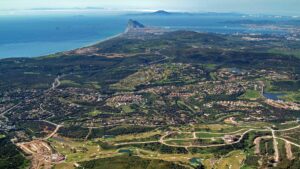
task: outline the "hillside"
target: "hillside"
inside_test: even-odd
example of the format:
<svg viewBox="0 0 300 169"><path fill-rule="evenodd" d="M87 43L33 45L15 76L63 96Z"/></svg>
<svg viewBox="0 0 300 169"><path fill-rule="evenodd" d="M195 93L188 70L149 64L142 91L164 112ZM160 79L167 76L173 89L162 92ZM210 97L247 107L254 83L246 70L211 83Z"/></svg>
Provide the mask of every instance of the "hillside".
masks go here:
<svg viewBox="0 0 300 169"><path fill-rule="evenodd" d="M99 168L110 165L120 169L131 168L135 164L140 168L214 168L223 168L227 166L234 168L264 168L268 167L281 168L298 166L300 147L299 136L300 88L299 84L300 60L296 55L274 50L284 48L289 51L300 47L299 43L283 36L263 35L236 35L203 33L183 30L171 31L144 25L136 21L130 20L126 31L120 35L105 41L87 47L36 58L13 58L0 60L0 120L0 129L6 131L7 138L14 139L16 145L25 153L31 156L32 166L38 168L42 165L57 168ZM12 146L7 141L5 145Z"/></svg>

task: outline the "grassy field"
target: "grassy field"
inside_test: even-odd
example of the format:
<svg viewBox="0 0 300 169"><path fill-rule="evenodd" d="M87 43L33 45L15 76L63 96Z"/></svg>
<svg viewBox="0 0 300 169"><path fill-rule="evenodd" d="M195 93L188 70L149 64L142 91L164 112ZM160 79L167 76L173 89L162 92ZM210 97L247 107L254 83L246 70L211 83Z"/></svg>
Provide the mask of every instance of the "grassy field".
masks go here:
<svg viewBox="0 0 300 169"><path fill-rule="evenodd" d="M219 137L223 137L224 135L225 134L220 134L206 133L198 133L195 135L199 138L204 138Z"/></svg>
<svg viewBox="0 0 300 169"><path fill-rule="evenodd" d="M157 137L162 135L162 132L157 130L158 131L153 131L141 133L135 134L119 135L115 137L112 138L100 139L101 141L112 142L128 142L135 141L133 142L140 141L158 141L159 139Z"/></svg>
<svg viewBox="0 0 300 169"><path fill-rule="evenodd" d="M116 157L106 158L89 161L80 163L82 167L82 168L89 169L109 169L107 168L116 169L159 169L171 169L169 168L176 169L185 169L188 167L184 167L180 165L174 163L161 160L157 160L155 159L151 160L149 159L145 159L135 156L118 156Z"/></svg>
<svg viewBox="0 0 300 169"><path fill-rule="evenodd" d="M243 151L232 151L227 155L219 160L216 164L215 168L220 169L238 169L242 167L243 163L246 158L246 156Z"/></svg>
<svg viewBox="0 0 300 169"><path fill-rule="evenodd" d="M262 97L259 91L253 90L247 90L241 97L240 95L240 99L244 99L255 100Z"/></svg>
<svg viewBox="0 0 300 169"><path fill-rule="evenodd" d="M152 149L150 144L145 144L144 146L132 145L117 147L112 146L111 148L107 149L101 148L98 141L109 143L109 144L127 142L138 140L145 140L147 141L152 138L159 139L159 136L163 135L163 131L159 130L152 130L152 131L134 134L117 135L116 137L95 139L91 141L81 141L64 138L60 141L52 138L51 143L56 150L67 156L67 161L54 167L59 169L63 168L70 169L74 168L74 163L80 163L84 168L101 169L107 167L110 161L113 168L120 169L131 169L129 164L134 164L135 168L157 168L174 167L172 168L191 166L190 160L193 158L197 158L201 159L201 163L207 168L227 169L228 168L235 169L241 168L246 158L246 153L242 150L236 149L228 153L229 151L221 155L214 155L215 151L213 147L211 150L202 150L206 153L192 153L192 151L184 154L169 151L164 154L154 147ZM210 139L182 140L165 141L169 144L182 146L197 145L224 144L223 140L216 138L215 140ZM208 128L213 132L234 132L243 129L241 132L248 130L246 122L242 126L238 127L225 124L203 125L192 126L198 128ZM197 137L203 138L220 137L224 134L205 133L197 133ZM170 138L192 138L192 132L190 133L185 133L172 135ZM253 124L258 127L267 125L262 121L261 123ZM262 154L271 153L271 151L262 149ZM119 150L130 151L130 153L123 153ZM264 148L265 143L261 142L261 148ZM247 149L247 157L250 151ZM151 144L154 146L159 146L157 144ZM290 127L290 125L281 127ZM272 145L267 147L272 148ZM122 160L127 160L126 163ZM249 167L247 164L245 167Z"/></svg>
<svg viewBox="0 0 300 169"><path fill-rule="evenodd" d="M197 131L202 132L202 131L207 132L205 131L216 132L220 132L224 133L229 132L233 132L243 128L245 127L240 127L227 124L209 124L205 125L201 124L200 125L196 125L195 124L194 129L197 133Z"/></svg>
<svg viewBox="0 0 300 169"><path fill-rule="evenodd" d="M80 84L70 80L62 80L61 82L61 86L66 87L80 87L81 85Z"/></svg>
<svg viewBox="0 0 300 169"><path fill-rule="evenodd" d="M62 163L55 165L54 169L74 169L75 167L73 163Z"/></svg>
<svg viewBox="0 0 300 169"><path fill-rule="evenodd" d="M197 146L201 146L217 144L224 144L224 143L223 139L217 138L213 139L204 139L188 140L177 140L165 141L167 144L183 146L192 146L190 145Z"/></svg>
<svg viewBox="0 0 300 169"><path fill-rule="evenodd" d="M51 140L51 144L57 151L66 156L67 156L67 160L66 161L67 163L72 162L70 163L86 160L90 160L95 158L106 157L108 153L109 154L111 155L118 154L116 151L112 151L102 150L97 143L89 141L86 142L82 141L75 141L70 139L64 138L60 138L58 139L53 139Z"/></svg>
<svg viewBox="0 0 300 169"><path fill-rule="evenodd" d="M192 133L175 133L173 134L172 134L166 137L165 139L173 139L188 138L193 138L193 137Z"/></svg>
<svg viewBox="0 0 300 169"><path fill-rule="evenodd" d="M282 99L287 100L285 101L296 102L300 102L300 91L296 91L298 92L288 92L283 96L279 97Z"/></svg>
<svg viewBox="0 0 300 169"><path fill-rule="evenodd" d="M94 110L88 113L90 116L96 116L100 114L102 114L102 112L98 110Z"/></svg>

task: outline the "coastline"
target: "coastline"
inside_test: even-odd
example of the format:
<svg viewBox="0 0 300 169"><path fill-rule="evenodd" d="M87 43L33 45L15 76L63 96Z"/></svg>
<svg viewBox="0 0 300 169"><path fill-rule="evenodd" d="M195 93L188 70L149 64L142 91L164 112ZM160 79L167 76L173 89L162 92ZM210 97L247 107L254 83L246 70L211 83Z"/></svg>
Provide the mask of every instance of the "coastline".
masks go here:
<svg viewBox="0 0 300 169"><path fill-rule="evenodd" d="M124 32L120 33L119 33L115 35L111 36L108 37L93 43L91 43L85 46L78 48L72 50L74 50L83 48L91 46L97 44L110 40L121 36L124 35Z"/></svg>
<svg viewBox="0 0 300 169"><path fill-rule="evenodd" d="M118 37L123 35L124 34L123 32L112 36L109 36L105 38L89 43L81 46L82 47L77 47L67 50L62 50L57 52L53 52L48 54L35 56L23 56L17 57L19 56L15 57L11 56L5 57L0 57L0 61L8 59L35 59L44 58L52 55L56 55L67 52L73 51L73 50L85 48L93 45L107 41ZM39 42L42 43L44 42ZM66 43L65 41L64 43Z"/></svg>

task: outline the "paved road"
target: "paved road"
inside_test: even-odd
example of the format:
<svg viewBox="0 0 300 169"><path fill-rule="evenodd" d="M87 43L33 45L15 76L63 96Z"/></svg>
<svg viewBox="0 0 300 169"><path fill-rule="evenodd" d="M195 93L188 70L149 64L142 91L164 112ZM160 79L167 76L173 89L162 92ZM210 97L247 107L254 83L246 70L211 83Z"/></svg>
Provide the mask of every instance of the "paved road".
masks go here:
<svg viewBox="0 0 300 169"><path fill-rule="evenodd" d="M52 88L51 86L50 90L54 90L58 87L59 87L61 83L60 80L64 75L60 76L57 76L52 84Z"/></svg>
<svg viewBox="0 0 300 169"><path fill-rule="evenodd" d="M291 128L278 130L273 130L276 132L288 131L293 130L299 128L300 128L300 125L296 126Z"/></svg>
<svg viewBox="0 0 300 169"><path fill-rule="evenodd" d="M284 141L290 144L300 148L300 145L296 143L290 141L284 138L278 137L275 138L278 139L279 139Z"/></svg>
<svg viewBox="0 0 300 169"><path fill-rule="evenodd" d="M52 125L58 127L56 126L60 125L47 120L35 120L37 121L44 122Z"/></svg>
<svg viewBox="0 0 300 169"><path fill-rule="evenodd" d="M237 131L227 133L223 133L203 132L180 132L176 131L168 132L164 135L157 141L134 142L127 142L115 144L116 145L127 145L138 144L155 143L159 142L160 143L168 146L175 147L179 147L188 148L192 147L199 148L220 147L229 145L233 145L241 142L246 134L252 131L269 131L272 133L272 137L270 137L274 139L274 147L275 155L274 153L275 160L278 160L279 162L279 156L278 143L276 139L281 139L287 142L300 148L300 145L297 144L287 140L283 138L276 137L275 132L280 131L287 131L299 128L300 126L300 125L291 128L279 130L274 130L270 128L268 129L263 129L251 128L247 130L245 129L241 129ZM183 140L181 141L189 140L193 140L198 139L195 134L198 133L218 134L230 135L231 134L236 134L242 131L243 131L244 131L241 135L237 141L231 143L225 144L220 144L206 145L200 146L202 145L175 145L166 143L166 141L178 141ZM188 133L193 134L193 138L179 139L164 139L168 136L175 133ZM214 138L223 138L221 137L211 137Z"/></svg>
<svg viewBox="0 0 300 169"><path fill-rule="evenodd" d="M273 141L274 154L274 158L275 162L279 162L279 153L278 144L275 133L275 130L271 129L270 129L272 133Z"/></svg>
<svg viewBox="0 0 300 169"><path fill-rule="evenodd" d="M58 130L63 126L61 125L57 125L56 128L51 134L44 138L44 140L47 140L56 134Z"/></svg>
<svg viewBox="0 0 300 169"><path fill-rule="evenodd" d="M171 141L176 140L174 141L180 140L184 141L185 140L193 140L196 138L179 139L169 139L165 140L165 138L171 134L176 133L178 132L168 132L164 135L161 137L159 141L137 142L127 142L115 144L116 145L127 145L138 144L155 143L159 142L159 143L172 147L179 147L188 148L192 147L199 148L219 147L223 146L236 144L240 142L248 132L252 131L255 129L250 129L246 131L240 136L240 137L237 141L227 144L221 144L207 145L203 146L191 145L185 146L187 145L175 145L166 143L166 141Z"/></svg>
<svg viewBox="0 0 300 169"><path fill-rule="evenodd" d="M84 140L87 141L89 137L92 132L92 128L89 128L88 134L86 136Z"/></svg>

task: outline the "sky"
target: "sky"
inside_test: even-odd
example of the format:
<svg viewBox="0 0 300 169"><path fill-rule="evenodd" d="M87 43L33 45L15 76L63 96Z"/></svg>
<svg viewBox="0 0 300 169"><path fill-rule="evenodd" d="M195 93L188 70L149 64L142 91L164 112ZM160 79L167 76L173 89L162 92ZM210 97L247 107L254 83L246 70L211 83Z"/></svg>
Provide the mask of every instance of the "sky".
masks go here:
<svg viewBox="0 0 300 169"><path fill-rule="evenodd" d="M160 10L193 12L233 12L253 14L263 14L286 15L300 15L300 0L0 0L0 12L5 13L10 13L14 11L23 10L27 10L41 8L61 8L91 8L89 7L98 8L102 8L108 10L133 11L138 10Z"/></svg>

